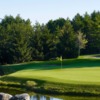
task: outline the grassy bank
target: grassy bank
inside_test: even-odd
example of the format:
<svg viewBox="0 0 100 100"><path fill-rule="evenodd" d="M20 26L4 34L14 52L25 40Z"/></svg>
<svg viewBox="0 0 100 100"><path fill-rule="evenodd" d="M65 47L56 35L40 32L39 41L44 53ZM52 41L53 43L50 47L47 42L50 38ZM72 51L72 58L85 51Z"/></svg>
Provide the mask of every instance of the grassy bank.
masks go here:
<svg viewBox="0 0 100 100"><path fill-rule="evenodd" d="M93 54L93 57L90 56L90 58L86 56L82 56L77 59L69 59L63 60L63 64L62 69L59 61L47 61L24 63L25 64L8 65L2 66L3 70L4 70L6 75L1 77L0 76L1 81L0 84L3 86L18 87L28 89L32 91L39 92L39 93L58 94L77 95L88 95L86 96L100 95L100 59L95 59ZM27 82L28 80L30 83L28 84L26 84ZM31 82L32 82L33 82L32 85ZM35 85L33 84L36 83Z"/></svg>

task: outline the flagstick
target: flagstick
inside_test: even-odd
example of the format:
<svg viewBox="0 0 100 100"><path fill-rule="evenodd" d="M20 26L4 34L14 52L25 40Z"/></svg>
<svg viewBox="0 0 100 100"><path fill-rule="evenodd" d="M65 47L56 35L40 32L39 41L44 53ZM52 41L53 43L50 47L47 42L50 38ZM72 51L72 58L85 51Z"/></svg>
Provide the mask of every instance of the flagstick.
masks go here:
<svg viewBox="0 0 100 100"><path fill-rule="evenodd" d="M61 70L62 68L62 60L61 62Z"/></svg>
<svg viewBox="0 0 100 100"><path fill-rule="evenodd" d="M62 59L63 61L62 56L60 56L59 59L61 63L61 70L62 68Z"/></svg>

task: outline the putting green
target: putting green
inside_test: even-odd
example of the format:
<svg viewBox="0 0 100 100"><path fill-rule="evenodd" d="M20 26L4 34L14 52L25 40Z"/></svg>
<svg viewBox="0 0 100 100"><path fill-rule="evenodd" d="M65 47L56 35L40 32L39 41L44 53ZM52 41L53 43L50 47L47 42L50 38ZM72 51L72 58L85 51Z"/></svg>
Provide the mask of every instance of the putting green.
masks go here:
<svg viewBox="0 0 100 100"><path fill-rule="evenodd" d="M86 82L86 84L90 83L93 84L91 83L95 84L93 83L97 84L100 84L100 67L95 67L95 66L91 68L87 66L88 67L82 68L65 68L65 67L61 69L60 68L58 69L36 69L38 70L34 69L29 69L18 71L14 73L9 75L11 77L23 78L32 79L44 80L45 81L53 82L68 83L81 83L85 84Z"/></svg>

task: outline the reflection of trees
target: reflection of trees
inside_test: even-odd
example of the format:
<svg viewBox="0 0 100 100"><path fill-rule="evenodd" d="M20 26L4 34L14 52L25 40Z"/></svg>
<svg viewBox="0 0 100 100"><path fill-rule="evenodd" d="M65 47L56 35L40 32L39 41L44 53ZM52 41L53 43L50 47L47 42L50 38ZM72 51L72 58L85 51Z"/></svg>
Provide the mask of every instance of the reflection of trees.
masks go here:
<svg viewBox="0 0 100 100"><path fill-rule="evenodd" d="M31 99L29 100L50 100L50 97L43 96L39 95L34 95L36 96L31 96Z"/></svg>
<svg viewBox="0 0 100 100"><path fill-rule="evenodd" d="M31 96L30 100L40 100L40 99L39 95L34 95L36 96Z"/></svg>
<svg viewBox="0 0 100 100"><path fill-rule="evenodd" d="M46 97L46 100L50 100L50 97Z"/></svg>
<svg viewBox="0 0 100 100"><path fill-rule="evenodd" d="M31 96L30 100L57 100L59 99L51 97L40 95L34 95L32 96Z"/></svg>

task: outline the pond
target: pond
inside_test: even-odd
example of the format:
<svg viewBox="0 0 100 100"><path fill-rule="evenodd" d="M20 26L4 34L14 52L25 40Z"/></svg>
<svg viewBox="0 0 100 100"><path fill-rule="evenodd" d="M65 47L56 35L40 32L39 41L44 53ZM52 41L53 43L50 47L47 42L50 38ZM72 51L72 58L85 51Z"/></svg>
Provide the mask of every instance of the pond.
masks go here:
<svg viewBox="0 0 100 100"><path fill-rule="evenodd" d="M82 97L78 96L80 97L76 96L77 97L71 96L50 96L38 95L34 95L29 97L32 98L29 100L100 100L100 97Z"/></svg>
<svg viewBox="0 0 100 100"><path fill-rule="evenodd" d="M41 95L32 95L34 96L30 96L30 100L64 100L59 98L47 96Z"/></svg>

